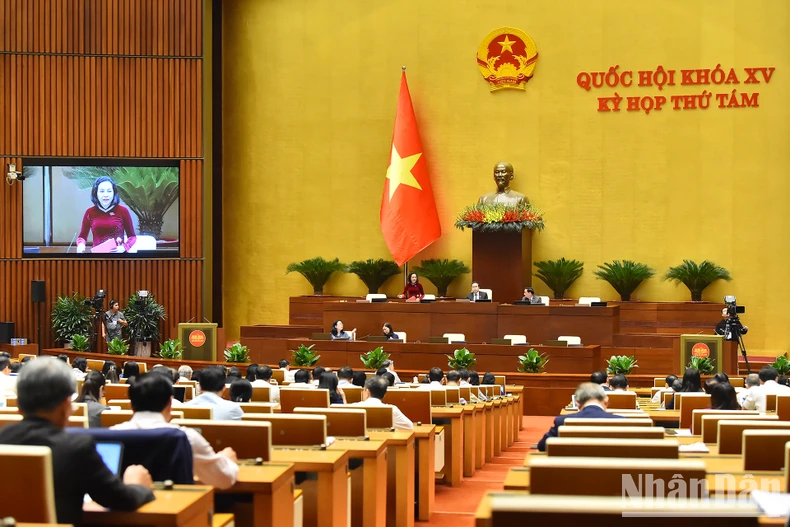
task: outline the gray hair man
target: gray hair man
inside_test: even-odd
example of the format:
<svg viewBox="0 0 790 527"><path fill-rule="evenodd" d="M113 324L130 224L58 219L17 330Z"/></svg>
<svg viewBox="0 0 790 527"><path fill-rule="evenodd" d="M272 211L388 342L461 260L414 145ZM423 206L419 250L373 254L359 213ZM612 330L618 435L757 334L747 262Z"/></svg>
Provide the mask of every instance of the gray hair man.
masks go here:
<svg viewBox="0 0 790 527"><path fill-rule="evenodd" d="M4 427L0 432L0 444L45 446L51 449L57 523L80 524L82 519L83 498L86 493L98 503L107 508L131 512L155 497L151 491L152 481L148 470L138 465L129 466L123 474L123 481L109 470L96 450L96 444L91 436L83 434L67 434L64 430L72 413L72 398L76 384L71 369L66 363L51 357L41 357L23 367L17 382L17 404L24 418L21 422Z"/></svg>
<svg viewBox="0 0 790 527"><path fill-rule="evenodd" d="M552 426L549 430L543 437L538 444L538 451L545 451L547 440L554 437L558 437L558 428L564 425L565 419L569 417L576 418L621 418L621 416L615 415L607 412L606 408L608 404L608 397L601 385L589 382L580 384L574 395L575 404L579 410L578 412L559 416L555 418Z"/></svg>

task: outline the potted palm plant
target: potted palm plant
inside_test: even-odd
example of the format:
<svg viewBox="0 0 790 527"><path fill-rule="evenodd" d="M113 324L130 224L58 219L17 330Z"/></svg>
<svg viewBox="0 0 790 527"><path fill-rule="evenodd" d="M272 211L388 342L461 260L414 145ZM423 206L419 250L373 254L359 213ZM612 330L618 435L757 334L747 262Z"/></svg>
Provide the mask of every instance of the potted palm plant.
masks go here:
<svg viewBox="0 0 790 527"><path fill-rule="evenodd" d="M77 183L78 188L83 190L91 188L97 178L101 176L109 176L116 184L120 198L138 217L137 235L149 235L159 239L164 221L164 216L179 197L179 175L177 167L139 167L117 166L100 167L96 166L77 166L64 169L64 175Z"/></svg>
<svg viewBox="0 0 790 527"><path fill-rule="evenodd" d="M76 334L83 335L88 335L92 333L91 307L86 303L88 299L74 292L71 296L58 296L51 312L51 326L56 342L65 344L70 346L72 336Z"/></svg>
<svg viewBox="0 0 790 527"><path fill-rule="evenodd" d="M518 357L519 365L518 372L525 373L540 373L545 367L549 360L545 354L541 355L538 351L531 347L526 354Z"/></svg>
<svg viewBox="0 0 790 527"><path fill-rule="evenodd" d="M562 299L566 291L583 273L583 263L576 260L568 260L563 257L557 260L551 260L535 262L535 267L539 270L534 275L546 284L552 291L555 299Z"/></svg>
<svg viewBox="0 0 790 527"><path fill-rule="evenodd" d="M286 274L296 272L303 275L313 288L314 295L323 295L325 284L334 272L346 272L346 265L340 262L338 258L331 260L326 260L321 257L317 257L298 262L289 264L286 270Z"/></svg>
<svg viewBox="0 0 790 527"><path fill-rule="evenodd" d="M357 275L367 287L370 294L376 294L386 281L391 277L400 274L400 268L397 263L391 260L379 259L370 259L363 261L355 261L348 265L346 271L353 274Z"/></svg>
<svg viewBox="0 0 790 527"><path fill-rule="evenodd" d="M384 362L389 359L390 355L383 351L383 347L378 347L376 348L366 353L367 354L360 355L360 359L366 368L374 371L381 367Z"/></svg>
<svg viewBox="0 0 790 527"><path fill-rule="evenodd" d="M147 345L152 342L158 341L160 337L160 322L166 318L166 313L164 307L156 302L154 295L150 294L145 297L140 297L137 292L130 296L124 311L128 324L129 337L135 341L136 355L142 355L140 348Z"/></svg>
<svg viewBox="0 0 790 527"><path fill-rule="evenodd" d="M732 279L729 272L724 268L706 260L699 264L690 260L684 260L683 263L675 267L670 267L664 276L664 280L674 282L676 286L682 282L688 288L691 294L691 302L697 302L702 301L702 295L704 290L712 283L718 280L732 281Z"/></svg>
<svg viewBox="0 0 790 527"><path fill-rule="evenodd" d="M437 287L437 292L439 297L445 297L449 286L453 281L461 275L469 273L470 269L460 260L436 259L428 259L420 262L420 265L413 269L417 274L427 279Z"/></svg>
<svg viewBox="0 0 790 527"><path fill-rule="evenodd" d="M626 260L615 260L612 262L608 262L598 266L598 270L593 273L596 277L609 283L617 292L620 296L622 301L630 301L633 293L641 284L644 281L654 276L656 272L645 264Z"/></svg>

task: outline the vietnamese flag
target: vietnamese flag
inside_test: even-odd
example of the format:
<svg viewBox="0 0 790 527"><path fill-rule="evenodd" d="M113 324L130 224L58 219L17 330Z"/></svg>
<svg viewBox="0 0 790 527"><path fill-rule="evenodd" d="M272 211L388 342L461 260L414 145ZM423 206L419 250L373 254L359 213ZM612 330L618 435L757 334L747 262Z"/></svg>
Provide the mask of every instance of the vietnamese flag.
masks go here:
<svg viewBox="0 0 790 527"><path fill-rule="evenodd" d="M404 70L402 75L391 150L390 163L387 171L380 212L381 229L388 248L398 265L402 265L441 236L441 228L412 103Z"/></svg>

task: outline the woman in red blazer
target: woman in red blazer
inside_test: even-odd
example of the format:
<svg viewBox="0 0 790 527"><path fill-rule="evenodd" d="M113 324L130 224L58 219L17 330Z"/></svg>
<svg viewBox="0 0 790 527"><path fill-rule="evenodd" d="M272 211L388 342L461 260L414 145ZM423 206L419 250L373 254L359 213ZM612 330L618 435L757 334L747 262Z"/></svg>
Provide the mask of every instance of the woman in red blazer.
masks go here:
<svg viewBox="0 0 790 527"><path fill-rule="evenodd" d="M109 176L101 176L95 181L91 191L91 199L94 206L85 211L77 241L77 253L84 253L88 235L92 231L93 239L91 252L107 252L122 253L128 251L134 244L136 240L136 234L132 222L131 216L127 208L119 204L120 199L115 182Z"/></svg>
<svg viewBox="0 0 790 527"><path fill-rule="evenodd" d="M424 291L422 285L419 283L417 273L413 272L409 274L409 280L407 284L406 284L402 293L398 295L398 298L413 298L422 299L424 296Z"/></svg>

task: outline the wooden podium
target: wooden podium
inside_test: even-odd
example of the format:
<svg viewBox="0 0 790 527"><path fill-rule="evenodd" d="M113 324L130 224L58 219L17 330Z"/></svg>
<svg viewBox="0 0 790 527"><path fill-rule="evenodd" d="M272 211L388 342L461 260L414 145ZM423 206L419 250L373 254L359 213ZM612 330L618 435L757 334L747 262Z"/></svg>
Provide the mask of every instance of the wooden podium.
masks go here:
<svg viewBox="0 0 790 527"><path fill-rule="evenodd" d="M217 340L218 326L216 323L180 323L178 326L178 337L181 343L183 354L183 360L216 361Z"/></svg>
<svg viewBox="0 0 790 527"><path fill-rule="evenodd" d="M732 344L725 349L723 335L680 334L680 372L683 372L691 360L691 356L713 359L714 373L724 372L728 374L737 374L737 346L733 348Z"/></svg>
<svg viewBox="0 0 790 527"><path fill-rule="evenodd" d="M522 298L524 288L532 284L532 230L526 229L521 232L488 232L472 231L472 279L479 283L480 287L493 289L493 301L510 303Z"/></svg>

